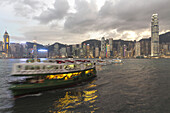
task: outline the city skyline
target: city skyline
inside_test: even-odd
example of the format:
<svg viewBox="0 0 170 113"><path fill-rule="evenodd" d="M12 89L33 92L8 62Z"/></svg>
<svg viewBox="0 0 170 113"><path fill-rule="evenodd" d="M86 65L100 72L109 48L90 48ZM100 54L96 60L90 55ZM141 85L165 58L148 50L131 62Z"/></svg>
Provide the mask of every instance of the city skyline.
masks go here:
<svg viewBox="0 0 170 113"><path fill-rule="evenodd" d="M159 0L155 1L154 0L148 1L144 0L137 3L135 0L130 1L120 0L113 2L113 0L102 1L80 0L53 0L49 1L31 0L18 0L14 1L11 0L1 1L1 7L0 14L1 12L0 21L0 40L2 40L5 29L9 32L11 38L11 42L29 42L36 39L38 43L45 44L53 44L54 42L58 42L66 44L75 44L80 43L85 40L91 39L95 39L100 40L101 37L105 37L106 39L113 38L114 40L118 39L127 40L139 40L143 38L147 38L151 37L150 22L151 15L157 12L160 20L160 34L164 33L170 30L169 23L170 17L168 13L170 9L168 5L170 1L166 0L163 2Z"/></svg>
<svg viewBox="0 0 170 113"><path fill-rule="evenodd" d="M38 55L38 57L49 58L65 58L69 57L78 58L126 58L148 58L153 57L160 58L158 57L165 58L169 58L170 54L170 32L157 36L159 31L157 18L153 17L151 23L152 21L152 25L151 27L153 31L152 30L153 37L142 39L139 41L134 41L120 40L122 39L117 40L113 40L113 38L106 39L102 36L101 40L92 39L84 41L79 44L68 45L56 42L54 44L50 45L42 45L36 42L18 43L10 43L10 34L7 33L7 30L4 34L3 39L3 43L1 40L0 43L0 58L31 58L34 56L35 50L34 46L37 45L37 49L36 51ZM155 20L153 22L153 19L157 19ZM158 40L160 41L155 41ZM154 53L155 55L152 54Z"/></svg>

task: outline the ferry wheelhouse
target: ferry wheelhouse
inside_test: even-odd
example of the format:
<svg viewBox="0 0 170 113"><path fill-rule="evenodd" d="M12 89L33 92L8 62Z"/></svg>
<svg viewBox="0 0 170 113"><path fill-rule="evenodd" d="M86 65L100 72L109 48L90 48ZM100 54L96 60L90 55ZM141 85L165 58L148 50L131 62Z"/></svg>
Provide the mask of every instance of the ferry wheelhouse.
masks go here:
<svg viewBox="0 0 170 113"><path fill-rule="evenodd" d="M93 63L89 61L83 60L82 62L81 60L77 61L70 61L68 60L64 61L60 61L56 60L55 62L54 60L49 62L44 62L22 63L18 63L14 64L12 74L14 80L12 80L10 90L12 90L14 96L18 96L27 94L36 93L46 90L54 89L56 88L69 87L76 84L87 80L95 77L96 75L95 63Z"/></svg>

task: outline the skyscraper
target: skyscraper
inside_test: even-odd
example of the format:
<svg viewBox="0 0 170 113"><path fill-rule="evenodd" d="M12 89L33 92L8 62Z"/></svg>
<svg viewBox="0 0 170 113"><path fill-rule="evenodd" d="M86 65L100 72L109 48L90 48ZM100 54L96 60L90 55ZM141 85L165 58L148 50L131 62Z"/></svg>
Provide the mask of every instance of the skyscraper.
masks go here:
<svg viewBox="0 0 170 113"><path fill-rule="evenodd" d="M135 47L135 57L140 56L140 42L136 42Z"/></svg>
<svg viewBox="0 0 170 113"><path fill-rule="evenodd" d="M106 46L105 39L106 38L102 37L101 42L101 55L100 55L103 59L106 55Z"/></svg>
<svg viewBox="0 0 170 113"><path fill-rule="evenodd" d="M71 56L71 54L70 47L68 46L66 47L67 55L67 56Z"/></svg>
<svg viewBox="0 0 170 113"><path fill-rule="evenodd" d="M7 31L5 31L5 33L3 37L3 47L4 53L5 51L8 55L9 51L9 36Z"/></svg>
<svg viewBox="0 0 170 113"><path fill-rule="evenodd" d="M86 45L84 42L83 47L83 52L85 58L87 56L87 52Z"/></svg>
<svg viewBox="0 0 170 113"><path fill-rule="evenodd" d="M60 53L59 50L59 44L55 43L57 44L54 45L53 56L58 57Z"/></svg>
<svg viewBox="0 0 170 113"><path fill-rule="evenodd" d="M95 57L98 58L99 56L99 47L95 47Z"/></svg>
<svg viewBox="0 0 170 113"><path fill-rule="evenodd" d="M34 43L33 48L33 56L35 57L32 57L36 60L34 61L37 61L37 45L38 44Z"/></svg>
<svg viewBox="0 0 170 113"><path fill-rule="evenodd" d="M66 47L62 47L60 50L61 57L63 58L67 57L66 54L67 56L67 52Z"/></svg>
<svg viewBox="0 0 170 113"><path fill-rule="evenodd" d="M110 56L110 45L108 43L106 46L106 57L109 58Z"/></svg>
<svg viewBox="0 0 170 113"><path fill-rule="evenodd" d="M87 46L87 57L91 56L90 55L90 44L87 44L86 48Z"/></svg>
<svg viewBox="0 0 170 113"><path fill-rule="evenodd" d="M76 54L76 45L72 45L72 54L75 58Z"/></svg>
<svg viewBox="0 0 170 113"><path fill-rule="evenodd" d="M3 43L4 42L0 41L0 52L4 51L3 50Z"/></svg>
<svg viewBox="0 0 170 113"><path fill-rule="evenodd" d="M113 38L109 38L110 51L110 55L113 56Z"/></svg>
<svg viewBox="0 0 170 113"><path fill-rule="evenodd" d="M158 18L158 14L154 14L152 15L151 26L151 56L158 56L159 54L159 27Z"/></svg>

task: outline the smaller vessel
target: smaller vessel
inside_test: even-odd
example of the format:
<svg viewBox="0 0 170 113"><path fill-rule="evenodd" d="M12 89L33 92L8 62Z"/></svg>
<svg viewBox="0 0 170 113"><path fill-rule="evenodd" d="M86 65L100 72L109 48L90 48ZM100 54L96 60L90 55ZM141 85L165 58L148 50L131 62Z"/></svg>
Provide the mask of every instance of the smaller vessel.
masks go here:
<svg viewBox="0 0 170 113"><path fill-rule="evenodd" d="M136 56L137 59L144 59L144 56Z"/></svg>
<svg viewBox="0 0 170 113"><path fill-rule="evenodd" d="M97 60L96 63L96 65L107 65L106 60Z"/></svg>
<svg viewBox="0 0 170 113"><path fill-rule="evenodd" d="M117 58L118 59L112 59L112 63L117 64L122 64L124 62L122 60Z"/></svg>

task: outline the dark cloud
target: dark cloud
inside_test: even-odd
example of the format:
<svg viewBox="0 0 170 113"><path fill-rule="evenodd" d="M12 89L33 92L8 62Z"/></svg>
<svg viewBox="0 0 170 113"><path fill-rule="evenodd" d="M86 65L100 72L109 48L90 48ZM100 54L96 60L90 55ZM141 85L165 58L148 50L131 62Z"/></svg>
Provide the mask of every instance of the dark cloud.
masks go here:
<svg viewBox="0 0 170 113"><path fill-rule="evenodd" d="M64 16L65 18L64 29L62 30L68 33L81 34L85 34L89 32L104 32L106 33L108 37L116 37L124 39L129 39L129 33L122 35L124 31L133 31L139 36L140 36L140 32L144 32L144 30L146 30L150 29L150 25L151 17L153 13L157 13L159 14L160 24L160 30L166 30L170 29L169 25L170 23L170 15L169 17L170 7L169 8L170 1L168 0L163 0L165 1L159 0L143 0L139 1L133 0L127 1L129 0L106 0L106 1L102 7L98 10L96 4L97 0L90 0L92 1L88 2L85 0L75 0L75 7L74 7L76 11L75 13L68 13L69 7L69 3L65 0L56 0L55 4L54 5L54 9L49 9L46 11L41 13L40 17L35 17L42 23L48 23L54 20L62 20ZM116 29L118 33L110 33L110 30L114 30L112 29ZM138 39L139 37L135 38Z"/></svg>
<svg viewBox="0 0 170 113"><path fill-rule="evenodd" d="M34 18L38 20L42 23L49 23L50 21L63 19L67 13L68 9L69 9L69 5L67 0L56 0L54 4L54 8L50 8L40 14L40 15L36 17Z"/></svg>
<svg viewBox="0 0 170 113"><path fill-rule="evenodd" d="M162 26L166 25L170 23L169 19L170 19L169 13L167 12L170 12L170 6L169 8L170 1L168 0L163 0L165 1L159 0L143 0L139 1L133 0L127 1L129 0L120 0L115 2L113 1L106 1L99 11L96 11L96 7L94 3L93 2L89 2L78 0L76 0L76 7L77 13L69 15L66 21L65 25L65 29L75 32L80 32L97 31L102 30L106 31L110 29L117 29L120 33L120 31L131 30L148 29L146 28L150 27L150 23L151 17L153 13L157 13L159 14L160 22ZM166 29L170 29L168 26Z"/></svg>
<svg viewBox="0 0 170 113"><path fill-rule="evenodd" d="M157 13L159 14L160 22L162 18L164 16L167 20L170 19L170 16L168 15L168 11L170 11L170 6L169 8L170 1L168 0L163 0L165 1L159 0L142 0L138 1L134 0L126 1L128 0L120 0L114 4L108 1L105 4L101 9L99 14L103 17L106 17L115 19L117 21L111 22L110 21L111 26L112 26L120 31L123 30L132 30L148 28L150 25L150 20L153 13ZM168 22L169 23L168 21L164 21L164 22ZM111 13L106 13L109 12Z"/></svg>
<svg viewBox="0 0 170 113"><path fill-rule="evenodd" d="M77 33L85 33L89 31L106 31L112 29L116 29L119 31L129 30L144 29L150 27L150 23L151 17L153 13L157 13L159 14L160 24L162 30L166 29L170 29L169 28L170 20L169 22L170 18L169 14L170 10L169 3L170 5L170 0L142 0L138 1L134 0L127 1L129 0L106 0L105 4L102 6L100 10L97 10L97 6L96 4L97 0L90 0L92 1L88 2L85 0L75 0L75 7L74 7L76 11L75 13L68 13L68 11L70 7L67 0L56 0L54 4L54 8L48 8L47 10L43 11L42 11L40 15L33 18L40 21L40 23L46 24L52 21L61 20L65 17L64 29L67 31ZM45 5L42 1L38 0L6 0L6 2L11 3L15 3L14 9L18 15L21 15L25 17L34 12L38 9L40 9Z"/></svg>
<svg viewBox="0 0 170 113"><path fill-rule="evenodd" d="M75 3L75 8L77 12L75 13L69 14L64 25L66 31L67 30L71 32L80 33L84 33L86 31L93 31L92 26L95 26L97 17L97 8L96 4L92 1L90 3L84 0L85 1L81 0L76 0Z"/></svg>
<svg viewBox="0 0 170 113"><path fill-rule="evenodd" d="M35 13L41 9L42 9L45 4L41 1L39 0L2 0L1 5L3 5L3 6L11 4L14 5L14 10L17 16L20 16L28 18L32 17L34 13Z"/></svg>
<svg viewBox="0 0 170 113"><path fill-rule="evenodd" d="M26 17L31 15L34 19L39 21L41 24L38 25L39 27L42 24L49 29L45 31L37 30L35 32L31 29L23 34L27 37L34 37L35 35L38 37L48 37L52 39L65 40L71 41L72 40L77 40L81 36L83 40L87 37L89 32L101 32L101 34L106 34L107 38L108 37L127 39L129 38L130 34L126 33L123 35L124 31L133 31L139 36L135 39L139 39L142 32L150 30L150 25L151 17L153 13L158 13L160 26L160 31L165 31L170 29L170 16L169 14L170 10L169 3L170 5L170 0L112 0L107 0L99 10L96 4L97 0L92 0L89 2L86 0L75 0L75 12L70 13L69 10L72 9L69 5L68 0L55 0L53 8L44 9L44 3L40 0L5 0L9 3L14 3L14 9L17 15ZM39 11L39 17L31 14L37 12L35 11ZM55 32L58 31L52 29L60 27L59 32ZM64 22L64 26L60 25L60 21ZM49 26L46 25L51 24L51 30ZM111 32L112 30L116 30L116 32Z"/></svg>

